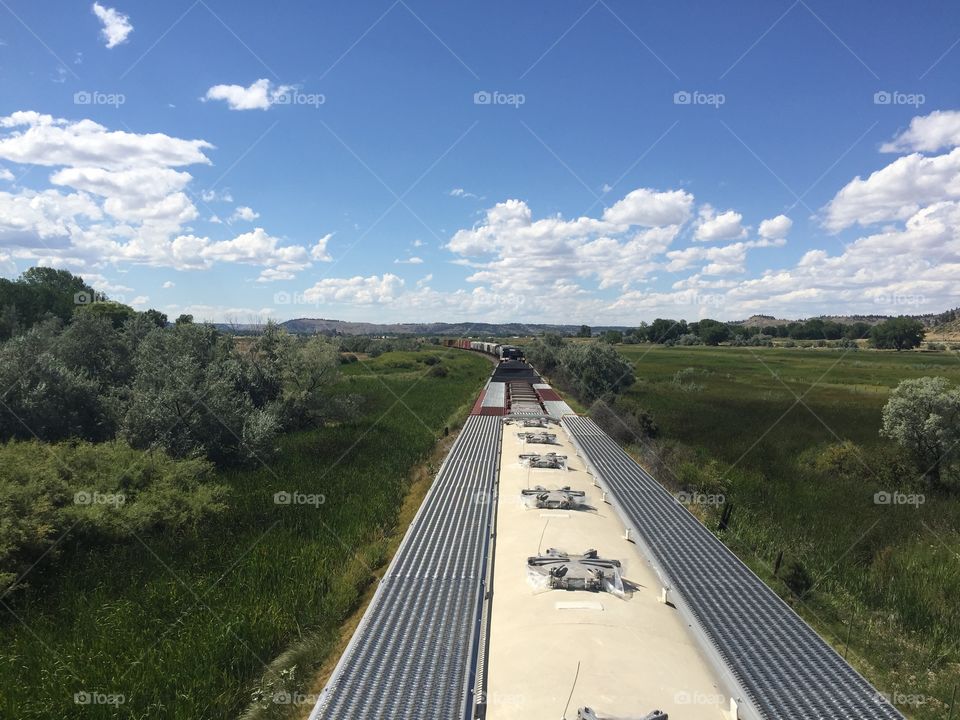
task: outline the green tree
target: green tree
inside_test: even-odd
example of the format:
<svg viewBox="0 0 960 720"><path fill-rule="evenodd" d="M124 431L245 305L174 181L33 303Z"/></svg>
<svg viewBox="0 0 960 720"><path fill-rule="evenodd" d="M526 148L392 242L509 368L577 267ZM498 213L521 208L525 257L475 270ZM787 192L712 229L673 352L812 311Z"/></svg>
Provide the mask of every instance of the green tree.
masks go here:
<svg viewBox="0 0 960 720"><path fill-rule="evenodd" d="M49 320L0 345L0 384L4 389L4 406L0 406L0 439L21 438L39 438L48 442L73 437L101 440L111 437L113 425L107 400L97 379L84 367L70 364L61 357L59 342L60 323L56 320ZM100 362L99 356L87 361L95 365Z"/></svg>
<svg viewBox="0 0 960 720"><path fill-rule="evenodd" d="M591 343L589 344L570 344L565 346L560 357L560 366L568 382L573 388L576 394L586 401L590 401L610 395L615 395L635 382L632 365L610 345Z"/></svg>
<svg viewBox="0 0 960 720"><path fill-rule="evenodd" d="M870 337L872 345L879 349L894 349L898 351L918 347L922 342L925 332L923 324L916 320L902 316L887 320L876 325L871 330Z"/></svg>
<svg viewBox="0 0 960 720"><path fill-rule="evenodd" d="M881 434L896 441L910 452L919 468L932 486L939 486L942 482L942 471L956 460L960 451L960 388L951 386L947 379L939 377L923 377L903 381L892 391L889 399L882 412L882 425Z"/></svg>
<svg viewBox="0 0 960 720"><path fill-rule="evenodd" d="M525 354L528 362L532 364L539 372L549 376L553 375L560 363L560 354L567 343L559 335L547 333L542 337L535 340L525 348Z"/></svg>
<svg viewBox="0 0 960 720"><path fill-rule="evenodd" d="M175 325L194 324L194 319L193 315L184 313L177 317L175 321Z"/></svg>
<svg viewBox="0 0 960 720"><path fill-rule="evenodd" d="M124 304L110 301L98 301L91 304L83 304L77 306L76 315L81 316L88 316L101 317L110 321L115 328L120 328L129 320L137 314L132 308Z"/></svg>
<svg viewBox="0 0 960 720"><path fill-rule="evenodd" d="M588 338L592 337L592 330L590 326L584 324L581 326L576 335L576 337L583 338Z"/></svg>
<svg viewBox="0 0 960 720"><path fill-rule="evenodd" d="M613 330L608 330L603 333L600 338L601 341L611 345L615 344L619 344L623 342L623 334L621 331Z"/></svg>
<svg viewBox="0 0 960 720"><path fill-rule="evenodd" d="M27 329L48 317L57 317L64 321L69 319L78 305L93 302L96 297L95 291L80 278L66 271L47 267L34 267L27 270L15 281L0 279L0 339L9 337L19 330Z"/></svg>
<svg viewBox="0 0 960 720"><path fill-rule="evenodd" d="M867 338L870 335L871 327L868 323L861 321L857 321L846 326L843 331L843 337L854 340Z"/></svg>
<svg viewBox="0 0 960 720"><path fill-rule="evenodd" d="M275 403L279 410L278 414L286 427L295 428L318 425L335 412L330 387L339 376L339 349L335 342L323 336L316 336L306 339L291 335L278 325L269 323L252 348L251 358L257 380L257 387L264 399Z"/></svg>
<svg viewBox="0 0 960 720"><path fill-rule="evenodd" d="M150 308L141 314L151 321L156 327L165 328L168 323L168 316L163 312Z"/></svg>
<svg viewBox="0 0 960 720"><path fill-rule="evenodd" d="M681 320L677 321L669 319L657 318L650 326L648 333L649 340L654 343L658 343L662 344L671 340L675 340L681 335L688 334L689 330L688 326L685 320Z"/></svg>
<svg viewBox="0 0 960 720"><path fill-rule="evenodd" d="M730 327L726 324L712 319L703 319L698 322L696 333L706 345L711 345L715 346L730 339L731 335Z"/></svg>
<svg viewBox="0 0 960 720"><path fill-rule="evenodd" d="M330 387L336 380L339 374L339 354L336 346L324 338L314 337L304 342L298 342L287 350L283 357L282 369L283 391L281 396L286 417L292 420L295 426L300 427L319 424L331 413L330 396Z"/></svg>
<svg viewBox="0 0 960 720"><path fill-rule="evenodd" d="M150 333L138 346L135 361L135 378L130 389L130 400L121 422L120 435L136 448L160 447L176 457L186 457L200 452L219 464L234 464L259 458L264 460L272 454L279 425L271 410L255 407L245 388L247 378L242 364L230 340L208 325L180 324L170 329Z"/></svg>

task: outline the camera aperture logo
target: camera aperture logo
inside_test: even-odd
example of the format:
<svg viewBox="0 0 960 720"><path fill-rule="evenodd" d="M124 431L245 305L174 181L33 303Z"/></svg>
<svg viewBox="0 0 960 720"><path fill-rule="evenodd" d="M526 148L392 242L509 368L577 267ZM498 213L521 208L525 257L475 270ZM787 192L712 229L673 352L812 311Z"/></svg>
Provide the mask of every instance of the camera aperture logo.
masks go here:
<svg viewBox="0 0 960 720"><path fill-rule="evenodd" d="M302 106L313 107L318 109L327 102L324 93L305 93L296 88L290 88L284 92L273 95L272 104L281 105Z"/></svg>
<svg viewBox="0 0 960 720"><path fill-rule="evenodd" d="M280 491L274 494L273 499L275 505L306 505L319 508L318 507L326 502L326 498L324 494L307 493L303 493L297 490L291 491Z"/></svg>
<svg viewBox="0 0 960 720"><path fill-rule="evenodd" d="M880 491L874 494L874 504L879 505L908 506L913 506L916 510L921 505L925 503L925 495L921 494L909 494L898 492Z"/></svg>
<svg viewBox="0 0 960 720"><path fill-rule="evenodd" d="M98 91L90 91L82 90L74 93L73 98L74 105L87 105L110 106L118 108L126 103L126 96L122 93L109 93Z"/></svg>
<svg viewBox="0 0 960 720"><path fill-rule="evenodd" d="M706 693L698 691L678 691L674 696L674 702L679 705L722 706L726 704L727 700L723 694L715 693Z"/></svg>
<svg viewBox="0 0 960 720"><path fill-rule="evenodd" d="M106 505L119 506L124 504L126 500L124 493L102 493L98 491L82 490L75 493L73 502L77 505Z"/></svg>
<svg viewBox="0 0 960 720"><path fill-rule="evenodd" d="M316 295L309 295L303 292L294 292L280 291L274 294L273 299L274 305L298 305L311 306L319 308L321 305L321 297Z"/></svg>
<svg viewBox="0 0 960 720"><path fill-rule="evenodd" d="M75 305L89 305L103 303L123 304L126 298L122 295L114 297L108 298L104 293L95 291L93 292L81 291L74 294L73 298Z"/></svg>
<svg viewBox="0 0 960 720"><path fill-rule="evenodd" d="M80 705L109 705L118 706L125 703L125 695L116 693L108 693L84 691L76 692L73 697L75 704Z"/></svg>
<svg viewBox="0 0 960 720"><path fill-rule="evenodd" d="M927 696L920 694L909 694L895 691L891 693L883 692L878 692L875 697L876 702L881 705L904 706L915 708L927 704L928 700Z"/></svg>
<svg viewBox="0 0 960 720"><path fill-rule="evenodd" d="M318 696L313 694L308 694L297 692L290 692L285 690L274 693L270 696L270 700L273 704L282 705L302 705L307 704L312 705L317 702Z"/></svg>
<svg viewBox="0 0 960 720"><path fill-rule="evenodd" d="M675 495L678 502L684 505L697 505L722 506L726 502L724 494L712 494L697 492L680 492Z"/></svg>
<svg viewBox="0 0 960 720"><path fill-rule="evenodd" d="M502 105L511 106L517 109L526 102L525 94L519 93L507 93L496 91L478 91L474 93L473 98L474 105Z"/></svg>
<svg viewBox="0 0 960 720"><path fill-rule="evenodd" d="M873 101L875 105L910 106L916 108L926 103L925 95L921 93L906 93L898 91L890 91L882 90L875 93Z"/></svg>
<svg viewBox="0 0 960 720"><path fill-rule="evenodd" d="M874 299L874 303L878 305L905 306L917 306L927 304L928 301L925 295L918 294L895 293L877 295Z"/></svg>
<svg viewBox="0 0 960 720"><path fill-rule="evenodd" d="M691 91L681 90L674 93L672 102L676 105L685 105L708 106L718 109L727 102L724 93L708 93L697 90Z"/></svg>

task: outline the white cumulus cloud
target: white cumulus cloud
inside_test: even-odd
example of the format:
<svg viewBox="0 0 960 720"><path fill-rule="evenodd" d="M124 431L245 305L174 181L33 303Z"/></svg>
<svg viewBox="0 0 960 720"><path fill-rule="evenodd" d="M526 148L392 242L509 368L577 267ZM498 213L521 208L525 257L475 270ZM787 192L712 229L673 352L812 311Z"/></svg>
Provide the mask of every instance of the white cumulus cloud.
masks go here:
<svg viewBox="0 0 960 720"><path fill-rule="evenodd" d="M293 86L281 85L274 85L269 79L263 78L257 80L247 87L233 84L224 84L216 85L208 89L203 99L206 101L211 100L222 100L226 102L231 110L250 110L254 109L267 110L292 90Z"/></svg>
<svg viewBox="0 0 960 720"><path fill-rule="evenodd" d="M908 129L897 136L892 140L881 146L881 152L934 152L947 148L960 147L960 111L936 111L926 116L920 116L913 118Z"/></svg>
<svg viewBox="0 0 960 720"><path fill-rule="evenodd" d="M251 222L260 217L259 213L247 206L237 206L231 218L232 221L242 220L241 221Z"/></svg>
<svg viewBox="0 0 960 720"><path fill-rule="evenodd" d="M789 233L793 225L793 221L785 215L782 214L775 217L763 220L759 226L758 233L761 238L774 240L785 239Z"/></svg>
<svg viewBox="0 0 960 720"><path fill-rule="evenodd" d="M311 248L310 253L312 259L319 262L332 262L333 259L328 250L328 244L334 233L329 233L319 239L315 245Z"/></svg>
<svg viewBox="0 0 960 720"><path fill-rule="evenodd" d="M211 163L205 152L214 146L204 140L186 140L159 133L138 134L125 131L112 131L91 120L69 121L31 111L19 111L0 118L0 129L12 130L0 138L0 158L16 163L51 166L95 167L112 170L119 170L137 167L171 167Z"/></svg>
<svg viewBox="0 0 960 720"><path fill-rule="evenodd" d="M183 269L207 269L224 262L259 267L259 282L292 278L317 258L308 246L283 243L261 228L226 239L197 236L188 225L200 215L187 193L193 178L185 166L211 163L205 152L214 146L203 140L187 140L159 133L140 134L129 131L113 131L91 120L65 120L29 110L0 117L0 160L50 168L48 189L21 188L14 192L0 192L0 246L13 257L37 264L64 267L91 277L108 265L132 264ZM237 216L252 221L258 216L252 209L240 207Z"/></svg>
<svg viewBox="0 0 960 720"><path fill-rule="evenodd" d="M739 212L728 210L719 214L708 204L701 208L694 235L695 240L707 242L721 240L732 240L746 237L747 232L742 223L743 217Z"/></svg>
<svg viewBox="0 0 960 720"><path fill-rule="evenodd" d="M870 174L866 179L857 176L838 192L824 209L824 224L828 230L836 232L855 224L864 225L887 221L906 220L924 206L934 202L960 198L960 147L947 154L929 157L916 153L898 158L887 166Z"/></svg>
<svg viewBox="0 0 960 720"><path fill-rule="evenodd" d="M303 293L308 302L319 303L341 303L366 305L391 303L398 297L404 286L404 280L391 273L384 273L383 275L359 276L348 278L326 278L319 281Z"/></svg>
<svg viewBox="0 0 960 720"><path fill-rule="evenodd" d="M103 6L98 1L92 5L92 11L102 24L101 35L106 44L106 48L113 48L125 42L133 29L128 16L119 12L115 9Z"/></svg>
<svg viewBox="0 0 960 720"><path fill-rule="evenodd" d="M604 211L603 216L604 220L617 226L643 226L647 227L677 225L684 223L690 216L694 200L693 195L681 190L661 192L645 188L640 188L633 191Z"/></svg>

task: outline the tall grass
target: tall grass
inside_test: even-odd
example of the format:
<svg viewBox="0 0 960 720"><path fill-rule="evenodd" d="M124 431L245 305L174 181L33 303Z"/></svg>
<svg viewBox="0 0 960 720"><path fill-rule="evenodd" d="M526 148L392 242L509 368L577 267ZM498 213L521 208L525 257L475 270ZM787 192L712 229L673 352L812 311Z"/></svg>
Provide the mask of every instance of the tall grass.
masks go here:
<svg viewBox="0 0 960 720"><path fill-rule="evenodd" d="M879 433L881 411L890 390L903 379L938 374L960 383L960 364L955 354L855 352L824 350L626 346L620 350L635 363L638 382L625 397L651 411L665 436L691 447L701 465L714 458L723 463L728 497L734 505L733 522L723 539L749 564L910 717L934 720L947 717L947 706L960 676L960 494L933 495L924 488L920 476ZM811 577L812 589L798 597L772 570L781 551L785 562L798 561ZM827 447L846 440L857 444L843 471L819 463ZM880 491L925 494L923 505L876 505L873 494Z"/></svg>
<svg viewBox="0 0 960 720"><path fill-rule="evenodd" d="M365 397L358 421L283 437L279 459L269 467L221 473L219 480L231 488L229 512L191 535L149 535L124 545L77 546L53 568L36 568L30 589L0 605L0 717L43 720L51 718L168 718L187 720L237 717L263 691L287 690L294 699L308 672L335 643L341 623L350 614L388 552L387 537L394 528L411 469L426 456L456 411L466 408L490 370L486 360L467 352L433 350L449 373L444 377L429 376L417 353L391 353L349 367L336 391ZM312 504L276 504L273 496L281 491L315 497ZM75 693L88 693L87 697L113 703L77 705ZM289 664L281 675L274 660L288 651ZM396 373L395 361L412 362L415 368Z"/></svg>

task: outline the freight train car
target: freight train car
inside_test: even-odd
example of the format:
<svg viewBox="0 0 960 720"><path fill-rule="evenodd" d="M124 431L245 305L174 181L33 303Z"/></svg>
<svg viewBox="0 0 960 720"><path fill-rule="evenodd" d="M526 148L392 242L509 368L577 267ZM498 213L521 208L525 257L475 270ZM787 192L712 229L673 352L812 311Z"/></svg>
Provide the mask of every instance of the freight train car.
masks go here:
<svg viewBox="0 0 960 720"><path fill-rule="evenodd" d="M495 357L502 362L511 360L524 361L525 357L522 349L518 347L509 345L502 345L497 343L464 339L458 339L450 342L450 346L481 352Z"/></svg>

